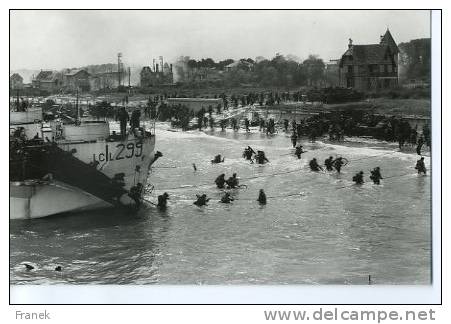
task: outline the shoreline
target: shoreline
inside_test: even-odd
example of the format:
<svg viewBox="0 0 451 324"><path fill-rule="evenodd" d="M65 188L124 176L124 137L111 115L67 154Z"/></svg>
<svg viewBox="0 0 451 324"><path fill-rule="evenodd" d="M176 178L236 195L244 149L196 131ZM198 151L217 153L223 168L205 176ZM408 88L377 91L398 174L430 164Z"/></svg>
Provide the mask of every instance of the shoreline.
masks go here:
<svg viewBox="0 0 451 324"><path fill-rule="evenodd" d="M346 136L343 141L329 141L326 134L326 136L318 137L315 142L310 142L307 136L300 137L304 146L319 143L327 145L333 145L357 148L359 147L377 150L389 150L398 153L407 154L413 156L421 156L416 154L415 147L406 143L405 148L409 148L406 150L399 150L397 142L391 142L377 139L372 137ZM287 144L290 144L289 139L289 133L285 133L283 130L274 134L269 136L258 130L258 127L250 127L251 131L249 134L243 129L234 132L232 128L226 128L226 131L221 131L221 128L215 128L213 131L204 129L200 131L196 129L184 131L180 128L171 128L169 122L157 122L156 127L156 131L164 131L174 133L181 133L195 136L201 134L212 137L219 138L228 138L226 134L247 135L253 135L251 134L263 135L270 139L277 136L283 136L287 138ZM429 158L431 157L430 148L425 145L422 151L422 156ZM245 142L245 139L235 139L241 142ZM167 125L167 128L163 128L162 125Z"/></svg>

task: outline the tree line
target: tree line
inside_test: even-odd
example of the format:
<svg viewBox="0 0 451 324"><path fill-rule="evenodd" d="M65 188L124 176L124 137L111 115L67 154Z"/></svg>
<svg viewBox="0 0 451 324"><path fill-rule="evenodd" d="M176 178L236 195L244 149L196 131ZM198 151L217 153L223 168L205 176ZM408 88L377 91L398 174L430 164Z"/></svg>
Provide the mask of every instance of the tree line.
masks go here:
<svg viewBox="0 0 451 324"><path fill-rule="evenodd" d="M316 55L309 55L309 57L301 62L295 60L293 56L286 56L278 54L273 59L263 59L256 61L250 58L240 59L236 65L230 68L225 68L235 61L231 59L224 60L217 62L210 58L198 60L191 59L187 61L187 65L190 70L199 71L198 75L191 73L192 77L188 80L182 80L185 82L199 82L208 83L213 80L217 83L222 83L223 86L239 86L243 84L250 84L260 86L275 86L282 87L305 86L321 86L325 79L325 65L323 60ZM212 70L210 73L206 72L208 69ZM220 74L214 73L222 70Z"/></svg>

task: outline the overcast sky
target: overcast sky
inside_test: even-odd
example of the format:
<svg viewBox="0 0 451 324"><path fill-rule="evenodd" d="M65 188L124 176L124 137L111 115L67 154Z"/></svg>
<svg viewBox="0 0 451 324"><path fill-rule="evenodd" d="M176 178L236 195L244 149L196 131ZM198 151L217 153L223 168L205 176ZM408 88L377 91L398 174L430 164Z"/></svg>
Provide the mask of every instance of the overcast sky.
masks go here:
<svg viewBox="0 0 451 324"><path fill-rule="evenodd" d="M180 55L190 56L197 59L211 57L216 61L228 58L234 59L261 56L271 58L277 53L295 55L304 59L310 54L317 54L325 60L339 58L347 47L348 39L352 38L355 44L377 43L388 26L397 44L412 39L430 37L430 11L253 11L11 11L10 20L10 44L11 70L22 68L37 69L57 69L95 64L115 62L117 53L123 52L123 60L126 64L147 65L151 64L152 59L161 55L165 57L165 61L173 61Z"/></svg>

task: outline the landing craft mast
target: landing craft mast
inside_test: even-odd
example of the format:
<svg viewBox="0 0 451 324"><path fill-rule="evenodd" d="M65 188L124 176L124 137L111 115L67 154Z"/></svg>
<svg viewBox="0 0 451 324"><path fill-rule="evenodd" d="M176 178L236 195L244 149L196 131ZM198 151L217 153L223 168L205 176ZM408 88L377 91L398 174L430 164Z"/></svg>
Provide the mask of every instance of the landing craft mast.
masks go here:
<svg viewBox="0 0 451 324"><path fill-rule="evenodd" d="M128 68L128 86L129 90L131 86L131 70L129 66Z"/></svg>
<svg viewBox="0 0 451 324"><path fill-rule="evenodd" d="M80 124L80 118L79 101L79 91L77 86L76 97L76 111L77 115L76 116L76 124Z"/></svg>
<svg viewBox="0 0 451 324"><path fill-rule="evenodd" d="M120 88L121 84L121 69L122 61L121 63L122 53L118 53L117 55L118 59L118 88Z"/></svg>

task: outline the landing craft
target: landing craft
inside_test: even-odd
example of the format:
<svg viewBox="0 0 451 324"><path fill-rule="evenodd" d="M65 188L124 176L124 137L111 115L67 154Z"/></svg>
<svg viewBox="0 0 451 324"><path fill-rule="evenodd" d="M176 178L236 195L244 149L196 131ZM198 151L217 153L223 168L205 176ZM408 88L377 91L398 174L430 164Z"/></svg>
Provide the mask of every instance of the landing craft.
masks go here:
<svg viewBox="0 0 451 324"><path fill-rule="evenodd" d="M154 152L155 142L154 123L152 131L143 127L130 131L124 137L110 132L110 124L106 121L88 121L65 125L59 121L43 122L42 108L30 108L25 111L10 111L10 219L27 219L44 217L56 214L119 206L135 208L140 205L144 193L146 189L150 167L160 154Z"/></svg>

